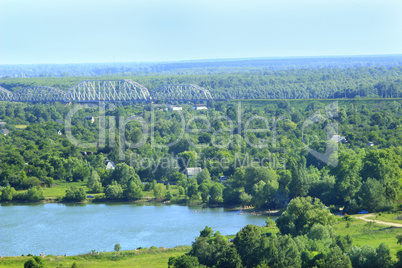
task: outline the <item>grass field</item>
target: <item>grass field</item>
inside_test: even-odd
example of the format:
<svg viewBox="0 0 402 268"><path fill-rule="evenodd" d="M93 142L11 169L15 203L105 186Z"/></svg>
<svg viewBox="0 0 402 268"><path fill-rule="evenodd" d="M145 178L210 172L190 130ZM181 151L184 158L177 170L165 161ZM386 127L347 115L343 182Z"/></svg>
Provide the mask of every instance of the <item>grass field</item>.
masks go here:
<svg viewBox="0 0 402 268"><path fill-rule="evenodd" d="M156 249L144 249L137 251L132 250L130 251L123 251L118 253L112 252L102 253L93 255L89 254L74 256L66 256L68 257L60 256L46 256L43 260L46 267L71 267L75 261L78 267L100 268L105 267L167 267L168 261L170 257L174 257L182 255L190 251L190 246L182 246L184 247L179 247L167 249L160 248ZM24 256L26 257L5 257L0 260L0 267L23 267L24 263L31 257Z"/></svg>
<svg viewBox="0 0 402 268"><path fill-rule="evenodd" d="M343 236L347 235L351 236L353 240L353 244L360 247L364 245L370 245L374 247L378 247L381 243L385 243L390 249L392 258L396 259L395 253L402 247L397 244L396 234L402 233L402 228L393 227L377 224L373 222L369 222L352 218L350 221L350 225L351 226L347 227L347 222L339 217L339 221L332 227L338 234Z"/></svg>
<svg viewBox="0 0 402 268"><path fill-rule="evenodd" d="M86 187L86 183L82 182L69 182L55 181L55 185L49 188L43 188L43 191L45 199L55 199L60 198L65 196L66 192L67 189L74 186L79 187L85 186L84 190L86 191L88 190Z"/></svg>

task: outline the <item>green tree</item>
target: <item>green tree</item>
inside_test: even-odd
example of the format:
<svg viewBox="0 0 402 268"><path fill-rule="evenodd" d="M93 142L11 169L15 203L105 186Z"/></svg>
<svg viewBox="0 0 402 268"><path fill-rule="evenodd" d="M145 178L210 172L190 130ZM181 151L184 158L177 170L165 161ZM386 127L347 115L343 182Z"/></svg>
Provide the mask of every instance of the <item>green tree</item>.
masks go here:
<svg viewBox="0 0 402 268"><path fill-rule="evenodd" d="M160 200L164 198L165 196L165 185L160 183L158 183L154 188L154 195L156 199Z"/></svg>
<svg viewBox="0 0 402 268"><path fill-rule="evenodd" d="M221 253L218 258L218 262L217 263L216 268L239 268L243 267L242 264L240 257L235 247L229 246L231 247L224 247L222 252Z"/></svg>
<svg viewBox="0 0 402 268"><path fill-rule="evenodd" d="M143 196L142 187L131 180L131 182L130 180L127 187L123 192L123 197L128 200L139 200L143 198Z"/></svg>
<svg viewBox="0 0 402 268"><path fill-rule="evenodd" d="M333 246L330 251L325 257L323 261L320 265L319 267L328 268L352 268L352 264L350 259L347 255L343 254L342 250L337 246ZM376 266L379 267L381 266Z"/></svg>
<svg viewBox="0 0 402 268"><path fill-rule="evenodd" d="M116 200L122 198L123 192L123 190L120 184L119 185L116 181L112 181L112 184L106 187L105 192L106 199L107 198L112 200Z"/></svg>
<svg viewBox="0 0 402 268"><path fill-rule="evenodd" d="M206 184L211 183L211 177L208 169L207 168L203 168L201 172L197 174L196 178L199 185L205 182Z"/></svg>
<svg viewBox="0 0 402 268"><path fill-rule="evenodd" d="M360 171L362 166L362 157L360 154L350 150L340 151L339 157L338 164L332 171L336 177L335 190L339 196L341 204L351 201L354 196L360 189L362 182L360 175Z"/></svg>
<svg viewBox="0 0 402 268"><path fill-rule="evenodd" d="M73 181L77 182L80 181L85 181L90 175L90 171L87 167L83 166L78 166L80 167L75 168L73 172Z"/></svg>
<svg viewBox="0 0 402 268"><path fill-rule="evenodd" d="M121 163L117 164L110 177L106 182L104 185L108 185L109 184L113 181L115 181L119 184L123 186L126 186L130 180L133 180L136 184L140 184L142 183L139 177L136 173L133 167L128 166L126 163Z"/></svg>
<svg viewBox="0 0 402 268"><path fill-rule="evenodd" d="M114 251L119 252L121 249L121 247L119 243L116 243L114 247Z"/></svg>
<svg viewBox="0 0 402 268"><path fill-rule="evenodd" d="M202 183L198 188L198 192L202 193L201 194L202 201L205 203L207 203L209 198L209 191L210 189L208 184L204 183Z"/></svg>
<svg viewBox="0 0 402 268"><path fill-rule="evenodd" d="M262 261L262 257L258 251L261 245L261 230L256 226L252 225L248 225L244 227L237 233L233 243L242 261L242 264L246 267L254 267L258 265Z"/></svg>
<svg viewBox="0 0 402 268"><path fill-rule="evenodd" d="M29 201L33 202L37 202L44 199L43 191L41 187L37 186L29 189L28 190L26 194L26 199Z"/></svg>
<svg viewBox="0 0 402 268"><path fill-rule="evenodd" d="M86 199L86 194L83 188L81 186L80 188L74 187L70 187L70 188L66 190L66 194L64 198L64 200L69 201L82 201Z"/></svg>
<svg viewBox="0 0 402 268"><path fill-rule="evenodd" d="M361 208L371 212L380 211L389 208L389 204L386 198L386 190L384 186L378 181L369 177L363 184L360 190L357 195L358 195L360 202Z"/></svg>
<svg viewBox="0 0 402 268"><path fill-rule="evenodd" d="M316 198L306 197L299 197L291 200L287 208L283 214L277 219L276 224L282 234L290 234L294 236L303 235L308 233L314 224L320 224L324 226L330 225L334 222L334 218L324 206L320 200Z"/></svg>
<svg viewBox="0 0 402 268"><path fill-rule="evenodd" d="M223 202L223 200L222 196L224 187L223 185L219 183L216 183L211 187L210 192L210 203L219 203Z"/></svg>
<svg viewBox="0 0 402 268"><path fill-rule="evenodd" d="M97 172L98 171L92 171L92 172L89 178L88 177L87 186L89 189L92 189L96 183L100 182L100 177Z"/></svg>
<svg viewBox="0 0 402 268"><path fill-rule="evenodd" d="M1 194L1 200L4 201L12 201L13 197L14 196L16 192L14 188L9 186L4 188L3 187Z"/></svg>

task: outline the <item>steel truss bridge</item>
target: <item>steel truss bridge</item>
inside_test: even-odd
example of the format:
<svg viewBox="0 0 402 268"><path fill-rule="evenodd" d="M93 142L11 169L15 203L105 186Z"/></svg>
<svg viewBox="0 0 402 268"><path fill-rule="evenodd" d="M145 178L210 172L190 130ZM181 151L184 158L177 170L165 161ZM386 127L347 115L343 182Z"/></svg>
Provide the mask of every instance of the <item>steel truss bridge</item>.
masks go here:
<svg viewBox="0 0 402 268"><path fill-rule="evenodd" d="M0 87L0 101L25 102L74 102L85 103L108 102L151 102L155 100L170 101L199 101L212 100L213 98L210 92L203 88L193 84L165 85L155 90L150 93L148 89L136 82L131 80L85 80L74 86L66 92L56 88L43 86L31 86L12 93L4 88Z"/></svg>
<svg viewBox="0 0 402 268"><path fill-rule="evenodd" d="M165 85L157 89L151 93L152 98L156 100L171 101L182 101L203 100L209 100L213 99L211 93L207 90L203 88L196 85L190 84L180 84L176 85Z"/></svg>

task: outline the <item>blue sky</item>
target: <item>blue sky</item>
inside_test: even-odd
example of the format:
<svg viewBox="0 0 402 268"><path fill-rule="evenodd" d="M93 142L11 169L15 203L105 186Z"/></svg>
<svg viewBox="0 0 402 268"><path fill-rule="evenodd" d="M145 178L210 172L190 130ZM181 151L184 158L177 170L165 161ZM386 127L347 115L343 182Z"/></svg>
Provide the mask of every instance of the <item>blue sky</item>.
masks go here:
<svg viewBox="0 0 402 268"><path fill-rule="evenodd" d="M384 0L378 1L364 0L241 0L214 0L164 0L115 0L111 1L97 0L0 0L0 64L69 63L108 62L139 62L226 58L303 56L392 54L402 54L402 0Z"/></svg>

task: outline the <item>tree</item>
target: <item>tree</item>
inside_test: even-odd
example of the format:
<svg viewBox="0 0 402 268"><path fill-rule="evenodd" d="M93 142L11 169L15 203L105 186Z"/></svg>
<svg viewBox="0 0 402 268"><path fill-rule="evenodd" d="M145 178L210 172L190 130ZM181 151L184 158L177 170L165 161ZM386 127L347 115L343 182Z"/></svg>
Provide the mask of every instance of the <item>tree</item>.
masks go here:
<svg viewBox="0 0 402 268"><path fill-rule="evenodd" d="M371 212L380 211L387 209L389 205L386 198L386 190L384 186L378 181L369 177L363 184L358 194L360 202L361 208Z"/></svg>
<svg viewBox="0 0 402 268"><path fill-rule="evenodd" d="M239 255L235 247L229 246L231 247L224 247L223 251L221 253L218 258L218 262L217 263L216 268L240 268L242 267L242 263Z"/></svg>
<svg viewBox="0 0 402 268"><path fill-rule="evenodd" d="M263 181L259 181L258 183L253 186L252 195L253 197L251 202L253 203L255 207L259 207L264 205L265 203L270 202L276 193L279 187L279 185L277 181L272 181L271 183L267 183Z"/></svg>
<svg viewBox="0 0 402 268"><path fill-rule="evenodd" d="M195 199L199 198L198 193L198 186L196 182L191 184L188 187L187 194L190 199L193 198Z"/></svg>
<svg viewBox="0 0 402 268"><path fill-rule="evenodd" d="M166 190L165 199L167 200L171 200L172 199L172 195L169 189L167 192Z"/></svg>
<svg viewBox="0 0 402 268"><path fill-rule="evenodd" d="M209 194L209 190L210 190L208 186L208 184L204 183L202 183L198 188L198 192L202 193L201 194L201 197L203 202L206 203L208 202Z"/></svg>
<svg viewBox="0 0 402 268"><path fill-rule="evenodd" d="M121 198L123 194L123 190L120 184L119 185L116 181L112 181L112 184L106 187L105 192L106 199L107 198L112 200L116 200Z"/></svg>
<svg viewBox="0 0 402 268"><path fill-rule="evenodd" d="M154 195L156 199L160 200L164 198L165 196L165 185L160 183L158 183L154 188Z"/></svg>
<svg viewBox="0 0 402 268"><path fill-rule="evenodd" d="M70 188L66 190L66 196L65 194L64 200L69 201L82 201L86 199L86 194L83 188L71 187Z"/></svg>
<svg viewBox="0 0 402 268"><path fill-rule="evenodd" d="M352 267L381 267L383 266L375 266L377 254L375 249L372 247L367 245L363 245L362 249L354 245L352 248L347 254L349 257L351 261L352 265Z"/></svg>
<svg viewBox="0 0 402 268"><path fill-rule="evenodd" d="M197 174L196 178L199 185L205 182L206 183L211 183L211 177L208 169L207 168L203 168L201 172Z"/></svg>
<svg viewBox="0 0 402 268"><path fill-rule="evenodd" d="M83 166L78 166L80 167L75 168L73 172L73 181L77 182L80 181L85 181L90 175L90 171L87 167Z"/></svg>
<svg viewBox="0 0 402 268"><path fill-rule="evenodd" d="M360 172L362 165L361 155L360 154L350 150L340 151L339 157L338 164L331 172L336 176L335 191L339 194L341 204L351 201L355 194L360 190L361 184Z"/></svg>
<svg viewBox="0 0 402 268"><path fill-rule="evenodd" d="M89 178L88 179L87 183L87 187L92 190L93 189L95 184L100 183L100 177L96 171L92 171L92 172Z"/></svg>
<svg viewBox="0 0 402 268"><path fill-rule="evenodd" d="M283 214L278 218L276 222L277 226L282 234L290 234L294 236L303 235L308 233L314 224L320 224L324 226L330 225L334 222L334 218L324 206L320 200L316 198L306 197L298 197L291 200L287 208Z"/></svg>
<svg viewBox="0 0 402 268"><path fill-rule="evenodd" d="M198 258L199 263L210 267L214 266L218 261L218 257L224 248L228 246L228 240L218 232L212 235L212 229L206 226L204 230L200 232L200 235L192 245L192 248L188 255L194 256Z"/></svg>
<svg viewBox="0 0 402 268"><path fill-rule="evenodd" d="M394 266L394 263L390 255L390 250L388 246L386 244L382 243L381 243L376 250L376 267L390 268Z"/></svg>
<svg viewBox="0 0 402 268"><path fill-rule="evenodd" d="M381 150L370 150L366 155L363 160L363 167L361 173L363 179L373 178L379 181L385 187L385 191L386 199L393 202L398 198L400 191L400 179L402 176L402 155L398 154L394 149L385 149Z"/></svg>
<svg viewBox="0 0 402 268"><path fill-rule="evenodd" d="M129 166L125 163L120 163L118 164L117 164L110 177L105 183L104 185L107 185L111 183L109 182L115 181L119 184L123 186L123 185L126 186L130 180L133 180L136 184L140 184L142 183L139 177L136 173L133 167Z"/></svg>
<svg viewBox="0 0 402 268"><path fill-rule="evenodd" d="M130 182L129 180L128 186L123 192L123 197L128 200L139 200L143 198L143 196L142 187L131 180Z"/></svg>
<svg viewBox="0 0 402 268"><path fill-rule="evenodd" d="M119 243L116 243L114 247L114 251L119 252L121 249L121 247Z"/></svg>
<svg viewBox="0 0 402 268"><path fill-rule="evenodd" d="M352 268L352 264L350 258L346 255L344 255L340 248L337 246L333 246L330 251L325 257L323 261L320 265L319 267L328 268ZM377 266L375 267L379 267L381 266Z"/></svg>
<svg viewBox="0 0 402 268"><path fill-rule="evenodd" d="M12 201L13 197L14 196L16 192L14 188L9 186L5 188L4 188L1 193L1 200L4 201Z"/></svg>
<svg viewBox="0 0 402 268"><path fill-rule="evenodd" d="M293 197L303 196L307 196L309 188L307 182L306 160L303 156L299 164L294 158L291 158L290 163L290 170L292 175L289 187L290 192Z"/></svg>
<svg viewBox="0 0 402 268"><path fill-rule="evenodd" d="M242 261L242 264L246 267L254 267L261 263L262 257L258 252L258 248L260 247L261 239L261 230L256 226L252 225L248 225L244 227L237 233L233 243Z"/></svg>
<svg viewBox="0 0 402 268"><path fill-rule="evenodd" d="M210 200L208 200L212 203L219 203L223 202L222 196L224 187L223 185L219 183L216 183L211 187L210 192Z"/></svg>
<svg viewBox="0 0 402 268"><path fill-rule="evenodd" d="M29 201L33 202L37 202L44 199L43 191L41 187L37 186L29 189L28 190L26 194L26 199Z"/></svg>

